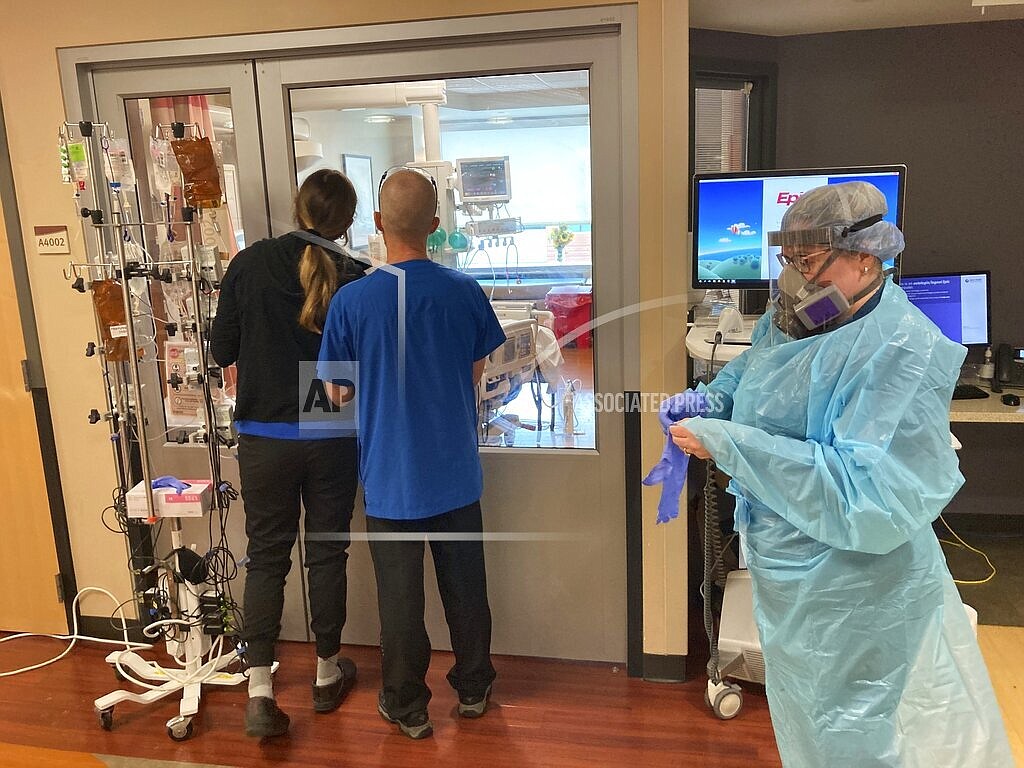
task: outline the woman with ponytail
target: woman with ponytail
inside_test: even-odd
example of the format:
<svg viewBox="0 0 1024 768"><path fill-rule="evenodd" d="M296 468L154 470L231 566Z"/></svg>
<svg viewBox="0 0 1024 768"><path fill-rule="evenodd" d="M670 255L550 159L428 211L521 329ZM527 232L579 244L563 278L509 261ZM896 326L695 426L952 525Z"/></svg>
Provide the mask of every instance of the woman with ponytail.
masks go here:
<svg viewBox="0 0 1024 768"><path fill-rule="evenodd" d="M357 485L357 451L355 437L333 428L312 429L298 417L308 395L307 370L313 371L321 343L321 332L330 301L340 286L361 277L367 267L326 247L346 235L355 215L356 195L352 183L339 171L325 169L314 172L302 184L295 199L296 232L255 243L235 256L223 280L210 348L218 366L237 364L238 380L235 416L239 435L238 458L248 540L243 633L249 670L249 698L245 718L246 733L257 738L286 734L290 720L274 701L271 672L283 608L285 579L291 567L290 556L299 530L300 506L305 508L304 547L311 620L317 650L316 677L311 690L316 713L336 710L356 679L353 661L339 656L341 632L346 618L346 566L349 528Z"/></svg>

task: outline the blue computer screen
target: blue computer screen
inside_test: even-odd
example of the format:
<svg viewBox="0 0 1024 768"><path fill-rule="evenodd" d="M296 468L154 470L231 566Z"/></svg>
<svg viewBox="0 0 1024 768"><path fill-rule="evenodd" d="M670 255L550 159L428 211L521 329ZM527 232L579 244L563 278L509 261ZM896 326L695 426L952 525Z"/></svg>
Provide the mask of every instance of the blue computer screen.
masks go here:
<svg viewBox="0 0 1024 768"><path fill-rule="evenodd" d="M886 197L888 209L885 219L902 227L901 205L904 165L883 167L793 171L770 171L699 175L695 177L693 230L694 288L723 286L748 287L767 287L769 280L782 270L775 253L780 249L768 245L767 232L780 229L783 214L804 192L819 186L857 180L867 181L878 187Z"/></svg>
<svg viewBox="0 0 1024 768"><path fill-rule="evenodd" d="M900 282L910 301L935 323L947 338L965 345L989 345L989 273L983 272L942 275L904 275Z"/></svg>

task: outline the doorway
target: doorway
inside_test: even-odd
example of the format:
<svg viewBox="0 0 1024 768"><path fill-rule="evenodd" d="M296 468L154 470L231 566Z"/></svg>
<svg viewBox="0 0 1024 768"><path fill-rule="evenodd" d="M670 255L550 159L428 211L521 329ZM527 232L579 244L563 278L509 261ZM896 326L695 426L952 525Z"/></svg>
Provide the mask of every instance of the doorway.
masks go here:
<svg viewBox="0 0 1024 768"><path fill-rule="evenodd" d="M613 661L626 659L625 454L622 414L595 407L602 393L623 393L629 340L623 322L600 322L637 301L629 292L638 257L624 233L623 173L623 145L621 29L606 24L582 30L557 29L534 35L496 33L449 37L442 22L423 22L415 45L383 39L371 46L333 46L310 57L289 44L286 55L269 48L232 61L212 62L195 40L196 60L162 67L150 61L92 73L96 116L129 136L140 179L140 209L158 199L157 174L146 146L169 116L198 123L222 144L226 217L215 234L227 256L256 239L291 231L291 201L299 179L318 166L344 170L372 196L381 173L392 165L416 163L437 175L442 198L449 203L447 240L438 254L476 277L490 296L550 314L550 328L563 368L545 380L512 380L482 431L486 547L496 653ZM188 410L163 385L159 365L169 359L169 340L153 339L149 406L166 422L150 436L157 474L194 471L203 465L202 452L176 444L175 435L190 428ZM347 642L376 644L378 637L372 566L364 543L356 542L350 551ZM473 201L471 182L461 170L475 161L505 158L511 185L510 199ZM290 579L283 637L305 640L307 619L301 577ZM437 648L449 647L437 591L428 586L427 626ZM228 531L237 557L244 547L240 509ZM369 247L373 233L365 229L352 235L354 247ZM160 232L151 232L152 247L160 247Z"/></svg>

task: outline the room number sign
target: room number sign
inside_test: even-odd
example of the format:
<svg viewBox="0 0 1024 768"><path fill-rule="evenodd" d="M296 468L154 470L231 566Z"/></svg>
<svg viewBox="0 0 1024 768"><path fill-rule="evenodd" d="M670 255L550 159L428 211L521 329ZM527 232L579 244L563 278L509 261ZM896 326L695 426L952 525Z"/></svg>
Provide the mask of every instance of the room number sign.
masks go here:
<svg viewBox="0 0 1024 768"><path fill-rule="evenodd" d="M71 254L67 226L34 226L34 232L36 243L36 250L39 255L58 254Z"/></svg>

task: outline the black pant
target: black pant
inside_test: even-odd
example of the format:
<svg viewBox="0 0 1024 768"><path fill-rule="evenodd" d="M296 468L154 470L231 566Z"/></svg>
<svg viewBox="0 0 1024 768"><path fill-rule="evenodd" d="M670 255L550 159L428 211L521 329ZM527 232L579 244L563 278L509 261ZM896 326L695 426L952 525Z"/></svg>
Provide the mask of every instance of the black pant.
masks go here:
<svg viewBox="0 0 1024 768"><path fill-rule="evenodd" d="M318 656L325 659L339 652L341 632L346 618L346 568L350 526L357 484L357 450L355 438L319 440L288 440L241 435L239 439L239 462L242 498L245 506L248 561L245 580L243 636L247 645L247 662L252 666L268 666L274 659L274 645L279 635L286 578L291 566L290 554L298 534L301 501L305 511L303 543L313 630Z"/></svg>
<svg viewBox="0 0 1024 768"><path fill-rule="evenodd" d="M431 649L424 623L424 537L408 534L425 534L429 541L456 662L446 678L461 696L482 695L496 676L490 658L491 617L487 596L480 503L475 503L434 517L419 520L399 521L368 517L366 521L376 578L381 629L382 668L384 703L390 714L398 718L426 709L432 694L425 683ZM465 533L470 535L464 540L434 539L429 534L447 534ZM389 538L386 534L398 535L402 538Z"/></svg>

